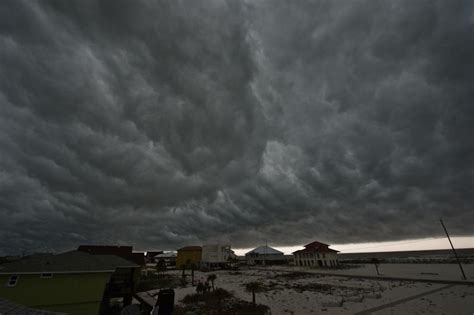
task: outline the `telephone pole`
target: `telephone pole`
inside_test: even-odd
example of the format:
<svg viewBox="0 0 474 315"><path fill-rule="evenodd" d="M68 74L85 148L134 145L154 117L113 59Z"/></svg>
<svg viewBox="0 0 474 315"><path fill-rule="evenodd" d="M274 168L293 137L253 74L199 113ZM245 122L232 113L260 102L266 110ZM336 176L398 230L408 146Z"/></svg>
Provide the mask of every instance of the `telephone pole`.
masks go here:
<svg viewBox="0 0 474 315"><path fill-rule="evenodd" d="M443 227L444 230L446 234L452 249L455 257L456 259L462 274L464 280L467 280L466 276L462 267L461 263L453 245L447 230L441 218L440 217L440 222Z"/></svg>

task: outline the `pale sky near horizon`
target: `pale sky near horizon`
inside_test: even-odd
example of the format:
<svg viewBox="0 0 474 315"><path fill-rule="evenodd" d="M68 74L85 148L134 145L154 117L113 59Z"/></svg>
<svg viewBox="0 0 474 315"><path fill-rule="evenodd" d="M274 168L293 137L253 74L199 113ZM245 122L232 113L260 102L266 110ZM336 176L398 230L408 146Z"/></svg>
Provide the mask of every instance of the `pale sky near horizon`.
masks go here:
<svg viewBox="0 0 474 315"><path fill-rule="evenodd" d="M451 249L448 239L446 237L442 238L429 238L408 240L389 242L358 243L348 244L334 244L329 247L338 250L342 253L369 252L407 251L446 249ZM451 237L455 249L459 248L474 248L474 236L466 237ZM267 245L279 250L286 254L290 254L295 251L304 248L301 246L289 246L285 247L275 246ZM244 248L242 249L233 249L237 255L243 255L254 248Z"/></svg>

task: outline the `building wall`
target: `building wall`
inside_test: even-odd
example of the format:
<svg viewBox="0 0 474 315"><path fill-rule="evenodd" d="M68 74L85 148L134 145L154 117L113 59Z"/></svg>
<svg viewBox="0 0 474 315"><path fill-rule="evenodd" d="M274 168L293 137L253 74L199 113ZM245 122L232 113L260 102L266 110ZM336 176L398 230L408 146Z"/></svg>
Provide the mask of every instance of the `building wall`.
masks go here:
<svg viewBox="0 0 474 315"><path fill-rule="evenodd" d="M167 268L168 267L176 266L176 263L177 257L175 256L172 257L166 256L162 257L154 257L155 264L156 262L157 264L160 260L164 260L166 264Z"/></svg>
<svg viewBox="0 0 474 315"><path fill-rule="evenodd" d="M231 254L231 245L215 244L213 245L204 245L202 248L202 262L205 263L227 263L229 259L229 255Z"/></svg>
<svg viewBox="0 0 474 315"><path fill-rule="evenodd" d="M121 297L129 295L134 295L135 291L139 284L141 275L140 268L116 268L116 271L112 275L109 282L107 290L107 297Z"/></svg>
<svg viewBox="0 0 474 315"><path fill-rule="evenodd" d="M182 266L186 266L188 263L193 264L199 265L201 261L201 256L202 250L187 250L183 251L178 251L176 261L176 267L178 268L182 268Z"/></svg>
<svg viewBox="0 0 474 315"><path fill-rule="evenodd" d="M319 267L335 267L339 265L338 258L336 253L295 253L295 266L306 266L310 267L314 266Z"/></svg>
<svg viewBox="0 0 474 315"><path fill-rule="evenodd" d="M263 264L263 261L265 261L265 264L279 264L286 263L286 260L283 254L267 254L249 253L251 254L246 254L246 259L248 264Z"/></svg>
<svg viewBox="0 0 474 315"><path fill-rule="evenodd" d="M0 296L11 301L30 307L68 313L72 315L81 315L98 314L104 291L106 284L110 279L111 273L102 273L61 274L53 274L53 278L41 278L39 274L20 275L16 286L12 287L6 286L11 275L0 275Z"/></svg>

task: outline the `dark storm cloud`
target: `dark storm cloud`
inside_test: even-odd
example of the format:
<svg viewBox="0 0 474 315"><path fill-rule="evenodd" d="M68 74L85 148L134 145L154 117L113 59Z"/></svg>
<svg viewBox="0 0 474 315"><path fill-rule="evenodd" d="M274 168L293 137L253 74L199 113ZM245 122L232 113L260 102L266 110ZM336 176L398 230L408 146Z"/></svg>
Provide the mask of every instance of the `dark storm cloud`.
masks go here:
<svg viewBox="0 0 474 315"><path fill-rule="evenodd" d="M474 11L471 1L346 1L212 1L3 1L0 6L0 252L65 249L83 243L121 243L143 248L173 248L186 244L227 241L236 246L250 246L266 240L279 245L296 245L312 239L334 242L372 241L440 235L436 219L442 215L457 235L472 234L469 222L474 206L474 106Z"/></svg>

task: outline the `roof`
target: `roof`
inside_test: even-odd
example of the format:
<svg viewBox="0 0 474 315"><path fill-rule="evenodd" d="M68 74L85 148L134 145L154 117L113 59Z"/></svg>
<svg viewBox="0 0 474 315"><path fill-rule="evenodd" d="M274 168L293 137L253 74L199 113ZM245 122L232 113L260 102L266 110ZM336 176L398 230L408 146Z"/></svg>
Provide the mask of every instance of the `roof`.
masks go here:
<svg viewBox="0 0 474 315"><path fill-rule="evenodd" d="M140 266L115 255L93 255L78 251L70 251L58 255L34 257L24 259L0 265L0 274L25 274L48 273L79 273L102 272L114 272L116 268L137 268Z"/></svg>
<svg viewBox="0 0 474 315"><path fill-rule="evenodd" d="M62 313L49 311L30 308L23 305L17 304L5 299L1 298L0 299L0 314L6 314L29 315L64 315L67 313Z"/></svg>
<svg viewBox="0 0 474 315"><path fill-rule="evenodd" d="M315 241L313 242L312 242L306 245L303 246L305 247L329 247L330 245L320 242L316 241Z"/></svg>
<svg viewBox="0 0 474 315"><path fill-rule="evenodd" d="M293 254L300 253L323 253L340 252L329 248L330 245L316 241L313 242L308 244L303 247L305 247L304 249L293 252Z"/></svg>
<svg viewBox="0 0 474 315"><path fill-rule="evenodd" d="M158 254L153 257L155 258L172 258L177 256L177 253L175 252L163 252L165 253Z"/></svg>
<svg viewBox="0 0 474 315"><path fill-rule="evenodd" d="M183 247L177 250L180 251L202 251L202 247L200 246L187 246Z"/></svg>
<svg viewBox="0 0 474 315"><path fill-rule="evenodd" d="M260 246L246 253L245 255L253 253L262 254L262 255L269 254L276 254L283 255L284 253L273 248L268 246Z"/></svg>
<svg viewBox="0 0 474 315"><path fill-rule="evenodd" d="M135 263L139 265L145 265L145 257L143 252L135 252L137 253L132 252L133 246L125 246L103 245L80 245L77 250L79 251L88 253L94 255L115 255L123 258L131 262Z"/></svg>
<svg viewBox="0 0 474 315"><path fill-rule="evenodd" d="M161 254L164 252L162 251L147 251L146 253L146 257L154 257L159 254Z"/></svg>
<svg viewBox="0 0 474 315"><path fill-rule="evenodd" d="M131 246L120 246L100 245L80 245L77 250L79 251L86 252L90 254L101 254L105 255L110 254L119 256L131 254L132 252L133 247Z"/></svg>

